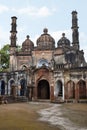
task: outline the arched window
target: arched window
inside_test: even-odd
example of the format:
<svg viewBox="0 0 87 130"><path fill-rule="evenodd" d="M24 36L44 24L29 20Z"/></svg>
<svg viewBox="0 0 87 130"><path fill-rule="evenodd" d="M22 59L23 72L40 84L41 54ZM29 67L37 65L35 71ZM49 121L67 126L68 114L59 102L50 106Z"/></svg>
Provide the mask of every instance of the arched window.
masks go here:
<svg viewBox="0 0 87 130"><path fill-rule="evenodd" d="M48 66L49 65L47 60L43 58L44 59L40 59L38 62L37 67Z"/></svg>
<svg viewBox="0 0 87 130"><path fill-rule="evenodd" d="M22 67L22 70L26 70L27 68L26 64L25 66L24 64Z"/></svg>

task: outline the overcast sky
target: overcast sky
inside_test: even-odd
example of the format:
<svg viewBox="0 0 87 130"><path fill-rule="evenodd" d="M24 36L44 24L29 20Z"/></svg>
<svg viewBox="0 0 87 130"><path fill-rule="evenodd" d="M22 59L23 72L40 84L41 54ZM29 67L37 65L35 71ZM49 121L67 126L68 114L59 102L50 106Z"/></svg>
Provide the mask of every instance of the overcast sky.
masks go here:
<svg viewBox="0 0 87 130"><path fill-rule="evenodd" d="M72 32L71 28L72 24L72 19L71 12L75 9L78 13L79 34L80 47L81 51L83 48L86 61L87 61L87 0L45 0L0 0L0 49L4 45L9 43L10 45L10 38L11 22L11 18L12 16L16 16L18 18L17 21L17 32L18 30L17 37L17 44L22 45L22 42L26 39L26 35L29 35L31 40L33 41L36 46L36 39L43 33L43 29L46 28L48 28L48 33L55 39L56 43L60 39L63 32L65 33L67 38L72 42Z"/></svg>

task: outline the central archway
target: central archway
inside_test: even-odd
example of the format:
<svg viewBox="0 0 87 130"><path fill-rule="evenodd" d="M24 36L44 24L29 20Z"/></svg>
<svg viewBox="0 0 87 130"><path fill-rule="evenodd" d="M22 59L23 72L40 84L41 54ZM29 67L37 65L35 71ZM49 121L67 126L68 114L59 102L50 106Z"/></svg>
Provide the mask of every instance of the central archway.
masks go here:
<svg viewBox="0 0 87 130"><path fill-rule="evenodd" d="M47 80L40 80L37 87L37 93L38 99L50 99L50 89L49 84Z"/></svg>

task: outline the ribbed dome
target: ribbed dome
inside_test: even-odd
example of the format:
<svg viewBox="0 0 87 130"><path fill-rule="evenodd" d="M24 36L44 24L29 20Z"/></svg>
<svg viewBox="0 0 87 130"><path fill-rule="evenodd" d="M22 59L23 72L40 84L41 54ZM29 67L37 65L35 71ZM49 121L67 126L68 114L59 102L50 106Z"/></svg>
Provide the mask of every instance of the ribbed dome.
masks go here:
<svg viewBox="0 0 87 130"><path fill-rule="evenodd" d="M60 47L66 46L70 46L70 41L65 37L65 33L63 33L62 36L62 38L58 41L57 46Z"/></svg>
<svg viewBox="0 0 87 130"><path fill-rule="evenodd" d="M48 49L46 50L53 49L55 48L55 41L50 35L49 33L48 35L48 29L46 28L42 31L44 32L37 40L37 48L41 50Z"/></svg>
<svg viewBox="0 0 87 130"><path fill-rule="evenodd" d="M31 52L34 48L34 43L29 39L29 35L27 35L27 39L22 43L22 50L25 51L30 51L31 49Z"/></svg>

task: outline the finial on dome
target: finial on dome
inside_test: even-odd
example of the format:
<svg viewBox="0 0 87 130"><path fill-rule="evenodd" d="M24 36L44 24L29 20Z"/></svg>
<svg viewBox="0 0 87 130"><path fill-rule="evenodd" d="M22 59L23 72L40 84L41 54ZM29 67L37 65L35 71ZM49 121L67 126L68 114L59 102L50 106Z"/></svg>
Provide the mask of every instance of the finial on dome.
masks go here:
<svg viewBox="0 0 87 130"><path fill-rule="evenodd" d="M48 29L46 28L43 29L44 34L47 34L48 33Z"/></svg>
<svg viewBox="0 0 87 130"><path fill-rule="evenodd" d="M28 39L31 37L28 35L25 37Z"/></svg>
<svg viewBox="0 0 87 130"><path fill-rule="evenodd" d="M62 36L65 37L65 33L62 33Z"/></svg>

